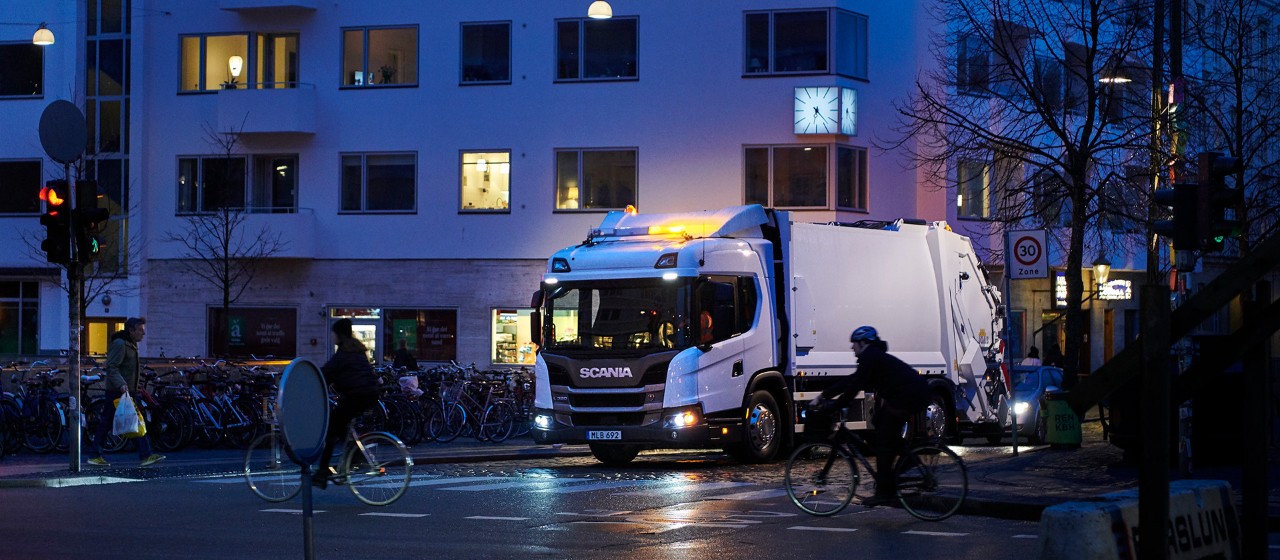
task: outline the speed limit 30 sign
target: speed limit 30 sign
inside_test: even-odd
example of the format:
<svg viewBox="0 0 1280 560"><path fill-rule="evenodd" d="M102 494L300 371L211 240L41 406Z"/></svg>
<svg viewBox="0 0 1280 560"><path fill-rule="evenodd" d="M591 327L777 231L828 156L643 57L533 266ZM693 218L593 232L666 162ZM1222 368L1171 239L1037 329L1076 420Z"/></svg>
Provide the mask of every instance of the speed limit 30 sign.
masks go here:
<svg viewBox="0 0 1280 560"><path fill-rule="evenodd" d="M1009 232L1007 249L1012 257L1008 259L1010 266L1010 279L1023 279L1046 278L1048 274L1046 235L1044 230L1031 230Z"/></svg>

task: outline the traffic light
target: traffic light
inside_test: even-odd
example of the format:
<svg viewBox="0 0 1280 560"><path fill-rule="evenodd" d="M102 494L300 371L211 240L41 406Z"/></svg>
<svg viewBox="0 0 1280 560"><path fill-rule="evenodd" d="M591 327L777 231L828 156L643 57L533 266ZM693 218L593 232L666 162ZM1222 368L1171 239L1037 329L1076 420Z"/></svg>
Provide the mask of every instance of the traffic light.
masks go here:
<svg viewBox="0 0 1280 560"><path fill-rule="evenodd" d="M98 256L102 249L102 239L99 234L101 230L101 223L109 219L110 215L108 210L99 206L99 197L96 182L90 181L77 181L77 202L75 226L75 237L79 253L79 261L84 262L92 260Z"/></svg>
<svg viewBox="0 0 1280 560"><path fill-rule="evenodd" d="M1170 188L1156 190L1154 194L1155 201L1172 209L1172 219L1157 221L1154 225L1154 231L1159 235L1172 238L1175 250L1198 251L1202 237L1200 228L1199 185L1187 183L1179 183Z"/></svg>
<svg viewBox="0 0 1280 560"><path fill-rule="evenodd" d="M1221 153L1208 152L1199 154L1200 189L1198 196L1198 205L1204 209L1201 216L1202 249L1207 252L1221 251L1227 236L1239 236L1243 227L1241 219L1244 213L1244 194L1242 188L1230 188L1226 182L1226 176L1238 173L1245 168L1242 158L1225 156ZM1231 217L1227 216L1230 209Z"/></svg>
<svg viewBox="0 0 1280 560"><path fill-rule="evenodd" d="M46 252L48 263L65 264L70 262L70 249L71 233L70 228L71 208L66 181L55 180L48 182L41 190L38 198L45 203L45 213L41 215L40 222L46 229L46 238L41 245L41 249Z"/></svg>

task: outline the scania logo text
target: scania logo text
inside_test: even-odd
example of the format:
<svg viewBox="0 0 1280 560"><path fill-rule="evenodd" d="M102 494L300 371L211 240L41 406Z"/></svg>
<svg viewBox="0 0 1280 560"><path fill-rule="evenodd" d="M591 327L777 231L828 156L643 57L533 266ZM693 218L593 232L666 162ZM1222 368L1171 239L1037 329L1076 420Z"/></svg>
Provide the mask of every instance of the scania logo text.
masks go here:
<svg viewBox="0 0 1280 560"><path fill-rule="evenodd" d="M580 377L585 379L590 378L615 377L616 378L633 377L630 367L604 368L592 367L594 368L580 368Z"/></svg>

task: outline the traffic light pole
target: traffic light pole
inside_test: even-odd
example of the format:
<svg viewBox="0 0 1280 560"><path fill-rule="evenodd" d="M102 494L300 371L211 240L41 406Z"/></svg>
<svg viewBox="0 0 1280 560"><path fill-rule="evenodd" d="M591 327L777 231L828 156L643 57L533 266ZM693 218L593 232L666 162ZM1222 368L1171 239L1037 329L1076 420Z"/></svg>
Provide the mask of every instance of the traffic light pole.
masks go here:
<svg viewBox="0 0 1280 560"><path fill-rule="evenodd" d="M81 269L79 264L77 243L74 241L76 229L76 187L71 180L69 163L64 163L64 171L68 186L69 198L72 209L69 216L73 242L69 243L70 258L67 268L69 312L68 383L70 394L68 416L68 440L70 471L75 474L81 471L82 446L82 435L80 413L81 380L80 375L80 331L81 323L80 302L82 298L81 289Z"/></svg>

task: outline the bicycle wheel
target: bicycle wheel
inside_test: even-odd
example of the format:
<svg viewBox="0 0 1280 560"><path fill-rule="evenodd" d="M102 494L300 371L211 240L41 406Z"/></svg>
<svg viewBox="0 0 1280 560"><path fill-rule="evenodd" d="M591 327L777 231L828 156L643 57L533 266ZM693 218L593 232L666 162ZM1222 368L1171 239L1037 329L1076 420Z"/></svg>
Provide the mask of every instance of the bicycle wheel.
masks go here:
<svg viewBox="0 0 1280 560"><path fill-rule="evenodd" d="M87 415L88 434L97 434L96 428L100 422L106 422L113 423L115 407L112 402L104 398L99 398L89 404ZM112 429L108 429L105 442L94 442L99 448L101 452L106 453L121 451L128 443L127 439L111 433Z"/></svg>
<svg viewBox="0 0 1280 560"><path fill-rule="evenodd" d="M55 401L42 398L36 402L32 404L33 409L30 416L25 416L25 445L35 453L49 453L55 450L63 433L64 427L61 413Z"/></svg>
<svg viewBox="0 0 1280 560"><path fill-rule="evenodd" d="M895 468L898 479L897 495L905 509L912 515L922 520L937 521L950 517L959 509L967 495L968 484L966 467L960 457L949 448L932 444L926 444L914 447L899 460Z"/></svg>
<svg viewBox="0 0 1280 560"><path fill-rule="evenodd" d="M25 426L22 416L21 407L16 400L7 395L0 396L0 422L7 424L3 440L3 445L8 454L16 453L23 448L25 437Z"/></svg>
<svg viewBox="0 0 1280 560"><path fill-rule="evenodd" d="M277 432L270 432L260 436L249 446L246 454L243 472L249 487L254 494L269 502L281 502L289 500L298 494L301 489L301 468L292 461L285 451L283 437Z"/></svg>
<svg viewBox="0 0 1280 560"><path fill-rule="evenodd" d="M356 442L348 447L343 457L343 471L346 483L359 500L369 505L379 506L388 505L401 497L408 487L413 461L407 450L398 438L385 432L375 432L361 435Z"/></svg>
<svg viewBox="0 0 1280 560"><path fill-rule="evenodd" d="M176 408L162 405L158 410L153 407L147 428L151 443L158 451L176 451L182 449L191 441L192 433L192 421L186 408Z"/></svg>
<svg viewBox="0 0 1280 560"><path fill-rule="evenodd" d="M514 429L514 421L515 413L514 409L509 403L499 402L489 406L484 415L483 420L479 429L485 439L495 443L500 443L509 438Z"/></svg>
<svg viewBox="0 0 1280 560"><path fill-rule="evenodd" d="M467 415L463 406L456 403L445 405L440 413L441 421L440 430L436 437L437 441L443 443L451 442L462 434L467 424Z"/></svg>
<svg viewBox="0 0 1280 560"><path fill-rule="evenodd" d="M803 445L792 454L786 465L784 483L788 495L797 507L811 515L830 516L841 511L852 500L858 481L858 472L851 457L846 449L824 442L816 442Z"/></svg>
<svg viewBox="0 0 1280 560"><path fill-rule="evenodd" d="M194 402L194 410L193 441L199 447L212 449L218 447L222 442L225 436L223 427L234 419L214 400L207 398L201 398Z"/></svg>

